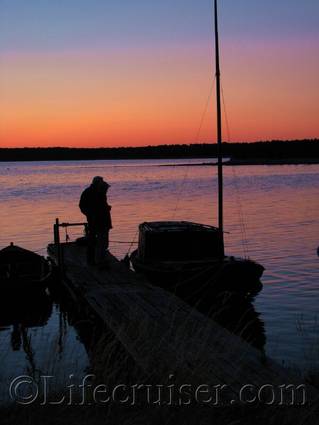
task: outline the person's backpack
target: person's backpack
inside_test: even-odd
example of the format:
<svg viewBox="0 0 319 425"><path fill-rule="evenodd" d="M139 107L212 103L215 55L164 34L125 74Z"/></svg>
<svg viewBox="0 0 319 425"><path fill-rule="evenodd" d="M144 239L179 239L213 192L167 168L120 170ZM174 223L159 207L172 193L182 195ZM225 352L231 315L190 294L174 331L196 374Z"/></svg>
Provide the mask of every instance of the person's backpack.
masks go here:
<svg viewBox="0 0 319 425"><path fill-rule="evenodd" d="M89 188L86 188L81 195L79 205L79 207L82 213L87 216L89 214L90 208L90 195Z"/></svg>

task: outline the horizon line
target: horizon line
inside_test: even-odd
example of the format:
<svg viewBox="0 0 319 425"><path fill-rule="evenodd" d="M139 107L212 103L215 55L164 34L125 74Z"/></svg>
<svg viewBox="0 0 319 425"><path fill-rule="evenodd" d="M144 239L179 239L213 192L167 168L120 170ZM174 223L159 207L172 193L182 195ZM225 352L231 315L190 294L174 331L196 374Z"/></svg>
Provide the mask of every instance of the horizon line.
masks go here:
<svg viewBox="0 0 319 425"><path fill-rule="evenodd" d="M0 150L7 149L93 149L130 149L149 148L153 148L175 146L194 146L198 145L205 146L212 146L217 145L217 142L192 142L188 143L166 143L154 145L146 145L130 146L126 145L120 146L65 146L58 145L46 146L1 146ZM300 142L319 141L319 136L314 138L292 139L279 139L247 141L223 141L222 144L246 144L267 143L282 142L287 143L296 142Z"/></svg>

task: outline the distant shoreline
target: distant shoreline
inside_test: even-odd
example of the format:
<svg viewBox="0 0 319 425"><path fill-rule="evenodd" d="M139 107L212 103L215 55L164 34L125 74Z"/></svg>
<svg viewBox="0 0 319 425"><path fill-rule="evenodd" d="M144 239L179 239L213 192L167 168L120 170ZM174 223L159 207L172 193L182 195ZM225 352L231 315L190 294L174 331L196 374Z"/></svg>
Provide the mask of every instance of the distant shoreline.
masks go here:
<svg viewBox="0 0 319 425"><path fill-rule="evenodd" d="M319 158L302 158L298 159L294 158L292 159L286 158L288 159L278 159L256 158L252 158L248 160L240 159L232 159L225 161L223 161L223 165L226 166L263 165L308 165L319 164ZM217 162L204 162L200 163L193 163L171 164L160 164L157 166L164 167L181 167L185 166L189 167L200 166L218 166Z"/></svg>
<svg viewBox="0 0 319 425"><path fill-rule="evenodd" d="M227 165L235 166L246 165L294 165L319 164L319 157L317 158L298 158L276 159L271 159L263 158L265 159L259 158L251 159L247 160L235 159L230 160L223 165Z"/></svg>
<svg viewBox="0 0 319 425"><path fill-rule="evenodd" d="M79 160L83 161L96 160L116 160L167 159L185 159L186 163L188 159L205 159L210 160L217 157L217 144L203 144L165 145L137 147L101 148L69 148L61 147L39 148L0 148L0 162L37 161L75 161ZM310 139L308 140L293 140L287 141L277 140L261 142L243 143L223 143L223 157L231 159L224 165L240 165L311 164L315 164L319 163L319 139Z"/></svg>

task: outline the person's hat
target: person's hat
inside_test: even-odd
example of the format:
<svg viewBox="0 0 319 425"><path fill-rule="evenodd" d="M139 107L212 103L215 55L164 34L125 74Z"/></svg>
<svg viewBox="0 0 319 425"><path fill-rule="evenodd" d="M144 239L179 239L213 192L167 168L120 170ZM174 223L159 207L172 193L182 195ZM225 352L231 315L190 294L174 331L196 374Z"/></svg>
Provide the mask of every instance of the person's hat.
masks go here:
<svg viewBox="0 0 319 425"><path fill-rule="evenodd" d="M102 185L102 184L107 186L108 189L111 186L105 181L104 181L103 177L99 176L95 176L92 181L92 185Z"/></svg>

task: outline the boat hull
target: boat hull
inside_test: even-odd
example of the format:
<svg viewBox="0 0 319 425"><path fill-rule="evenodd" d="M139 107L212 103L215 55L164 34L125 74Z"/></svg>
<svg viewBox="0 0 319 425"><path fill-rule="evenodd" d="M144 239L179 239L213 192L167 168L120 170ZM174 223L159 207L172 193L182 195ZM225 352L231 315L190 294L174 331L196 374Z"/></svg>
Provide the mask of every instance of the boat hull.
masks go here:
<svg viewBox="0 0 319 425"><path fill-rule="evenodd" d="M50 262L42 256L12 244L0 251L0 290L6 292L32 292L46 289L52 277L53 270L51 262Z"/></svg>
<svg viewBox="0 0 319 425"><path fill-rule="evenodd" d="M175 293L183 298L197 298L198 295L205 296L214 296L226 291L246 297L253 297L259 293L262 288L260 279L264 270L263 266L253 261L246 259L231 257L209 259L205 261L189 262L179 262L159 261L145 262L141 261L136 250L131 254L131 262L135 271L144 274L150 282L156 285Z"/></svg>

